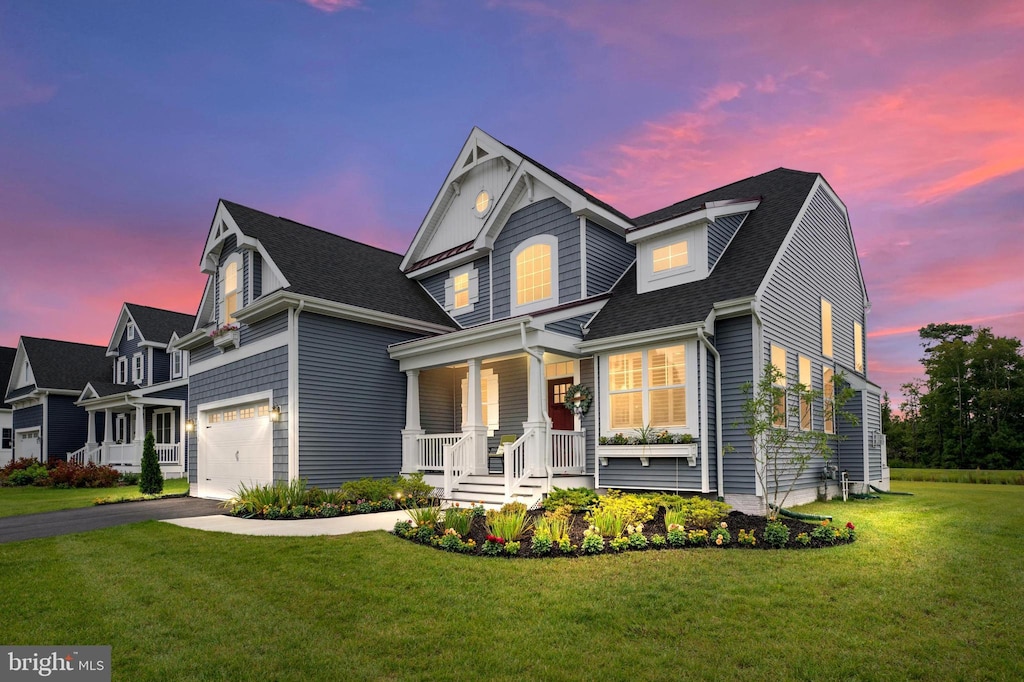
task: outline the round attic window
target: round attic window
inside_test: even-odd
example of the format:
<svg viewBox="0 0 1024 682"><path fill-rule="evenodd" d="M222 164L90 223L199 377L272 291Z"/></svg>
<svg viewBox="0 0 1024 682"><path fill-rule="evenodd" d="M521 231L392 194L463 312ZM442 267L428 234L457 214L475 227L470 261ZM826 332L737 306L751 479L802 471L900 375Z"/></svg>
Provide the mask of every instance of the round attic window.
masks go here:
<svg viewBox="0 0 1024 682"><path fill-rule="evenodd" d="M485 190L481 190L476 197L474 207L478 216L483 216L489 209L491 202L491 195Z"/></svg>

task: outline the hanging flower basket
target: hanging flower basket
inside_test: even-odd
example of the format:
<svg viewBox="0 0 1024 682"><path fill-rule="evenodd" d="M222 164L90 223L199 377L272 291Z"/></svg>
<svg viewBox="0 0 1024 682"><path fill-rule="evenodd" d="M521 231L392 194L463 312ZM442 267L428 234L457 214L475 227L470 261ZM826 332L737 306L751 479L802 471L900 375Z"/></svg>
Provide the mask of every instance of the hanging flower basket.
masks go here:
<svg viewBox="0 0 1024 682"><path fill-rule="evenodd" d="M574 414L581 417L587 413L592 403L593 397L591 390L582 384L574 384L568 388L565 395L564 406Z"/></svg>

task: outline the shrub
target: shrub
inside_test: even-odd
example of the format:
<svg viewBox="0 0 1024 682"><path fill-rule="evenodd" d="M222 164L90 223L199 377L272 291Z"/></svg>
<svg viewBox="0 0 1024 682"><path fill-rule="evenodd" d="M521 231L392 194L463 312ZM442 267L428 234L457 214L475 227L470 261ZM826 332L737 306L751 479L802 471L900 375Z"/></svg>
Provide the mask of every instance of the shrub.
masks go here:
<svg viewBox="0 0 1024 682"><path fill-rule="evenodd" d="M36 459L28 457L24 457L12 461L0 468L0 482L5 482L12 473L16 471L22 471L34 466L38 466L42 467L42 464ZM17 485L11 482L10 485ZM21 486L26 484L17 484Z"/></svg>
<svg viewBox="0 0 1024 682"><path fill-rule="evenodd" d="M547 511L554 511L563 506L569 506L573 512L589 511L597 502L599 497L594 491L588 488L582 487L563 489L555 487L544 501L543 506Z"/></svg>
<svg viewBox="0 0 1024 682"><path fill-rule="evenodd" d="M410 499L424 503L429 500L435 497L434 493L435 489L432 485L424 481L424 474L421 472L416 472L408 476L399 476L396 480L397 489L394 495L395 499Z"/></svg>
<svg viewBox="0 0 1024 682"><path fill-rule="evenodd" d="M124 485L131 486L135 486L139 484L140 474L136 472L124 472L120 474L120 483Z"/></svg>
<svg viewBox="0 0 1024 682"><path fill-rule="evenodd" d="M325 502L317 508L318 510L315 515L324 518L331 518L339 516L341 513L341 508L337 505L329 502Z"/></svg>
<svg viewBox="0 0 1024 682"><path fill-rule="evenodd" d="M407 537L412 534L412 523L409 521L400 520L395 523L393 530L395 534L403 537Z"/></svg>
<svg viewBox="0 0 1024 682"><path fill-rule="evenodd" d="M667 541L669 546L674 547L683 547L687 542L687 536L686 532L681 525L673 524L668 526L667 535Z"/></svg>
<svg viewBox="0 0 1024 682"><path fill-rule="evenodd" d="M628 535L628 539L629 547L636 550L646 549L648 545L648 539L642 534L642 529L634 531Z"/></svg>
<svg viewBox="0 0 1024 682"><path fill-rule="evenodd" d="M550 532L546 530L542 530L538 528L534 533L531 542L531 552L536 555L545 555L550 553L554 544Z"/></svg>
<svg viewBox="0 0 1024 682"><path fill-rule="evenodd" d="M706 545L709 541L709 532L705 529L696 529L694 530L690 530L687 534L687 543L694 545Z"/></svg>
<svg viewBox="0 0 1024 682"><path fill-rule="evenodd" d="M766 526L763 536L764 541L770 546L778 548L784 547L789 540L790 530L783 522L777 521L769 521Z"/></svg>
<svg viewBox="0 0 1024 682"><path fill-rule="evenodd" d="M809 535L805 532L801 532L796 536L795 541L802 545L806 546L810 544L811 539Z"/></svg>
<svg viewBox="0 0 1024 682"><path fill-rule="evenodd" d="M617 537L610 540L608 544L610 548L617 552L621 552L630 547L630 543L628 538L624 537Z"/></svg>
<svg viewBox="0 0 1024 682"><path fill-rule="evenodd" d="M717 546L723 546L731 542L731 535L726 526L726 522L721 522L720 526L710 531L708 538L708 542Z"/></svg>
<svg viewBox="0 0 1024 682"><path fill-rule="evenodd" d="M652 547L660 549L666 546L666 537L659 534L654 534L650 539L650 543Z"/></svg>
<svg viewBox="0 0 1024 682"><path fill-rule="evenodd" d="M486 508L481 504L477 505L473 505L470 509L470 513L473 518L486 518Z"/></svg>
<svg viewBox="0 0 1024 682"><path fill-rule="evenodd" d="M584 538L581 547L582 551L587 554L595 554L602 553L605 548L605 543L601 533L593 527L584 532Z"/></svg>
<svg viewBox="0 0 1024 682"><path fill-rule="evenodd" d="M607 494L600 497L598 503L597 510L610 512L620 517L625 525L648 522L653 519L657 509L657 504L649 498L631 494L624 494L616 490L609 490Z"/></svg>
<svg viewBox="0 0 1024 682"><path fill-rule="evenodd" d="M6 480L7 484L13 486L42 485L46 485L50 483L49 475L49 471L41 464L32 459L32 464L25 468L15 469L8 474Z"/></svg>
<svg viewBox="0 0 1024 682"><path fill-rule="evenodd" d="M521 547L520 542L516 541L510 541L505 544L505 550L506 554L513 555L517 555Z"/></svg>
<svg viewBox="0 0 1024 682"><path fill-rule="evenodd" d="M498 556L504 551L505 539L501 537L489 534L486 539L481 549L481 552L486 555L493 556Z"/></svg>
<svg viewBox="0 0 1024 682"><path fill-rule="evenodd" d="M423 543L429 543L432 538L436 535L434 525L417 525L417 526L414 532L414 537L419 541Z"/></svg>
<svg viewBox="0 0 1024 682"><path fill-rule="evenodd" d="M740 529L738 533L737 542L742 545L752 546L750 547L756 546L757 542L754 531L752 530L748 532L744 529Z"/></svg>
<svg viewBox="0 0 1024 682"><path fill-rule="evenodd" d="M398 484L391 478L376 479L367 477L354 481L348 481L342 484L340 490L347 502L369 502L378 503L398 492Z"/></svg>
<svg viewBox="0 0 1024 682"><path fill-rule="evenodd" d="M155 437L150 430L145 437L141 462L141 475L139 481L139 489L141 493L154 495L162 493L164 481L155 446Z"/></svg>
<svg viewBox="0 0 1024 682"><path fill-rule="evenodd" d="M115 487L120 479L120 473L111 466L101 466L91 462L84 465L73 462L58 461L49 472L49 483L58 488L76 488Z"/></svg>
<svg viewBox="0 0 1024 682"><path fill-rule="evenodd" d="M562 552L568 554L574 552L576 548L572 545L570 540L568 536L567 536L557 541L558 549Z"/></svg>
<svg viewBox="0 0 1024 682"><path fill-rule="evenodd" d="M824 520L809 534L816 540L832 544L836 539L836 533L828 520Z"/></svg>

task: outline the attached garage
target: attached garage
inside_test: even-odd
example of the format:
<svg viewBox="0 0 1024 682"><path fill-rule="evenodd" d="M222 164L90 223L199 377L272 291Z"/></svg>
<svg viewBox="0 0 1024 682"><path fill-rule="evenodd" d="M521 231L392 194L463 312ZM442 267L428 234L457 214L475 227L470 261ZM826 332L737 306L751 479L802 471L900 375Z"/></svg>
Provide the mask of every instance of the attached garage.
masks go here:
<svg viewBox="0 0 1024 682"><path fill-rule="evenodd" d="M270 418L270 404L268 399L225 404L200 405L198 411L197 435L198 439L197 484L199 497L228 500L241 483L248 485L271 483L273 475L272 462L272 440L273 424Z"/></svg>
<svg viewBox="0 0 1024 682"><path fill-rule="evenodd" d="M42 447L41 430L37 428L29 430L19 430L16 435L15 442L15 454L16 458L27 458L40 459L42 451Z"/></svg>

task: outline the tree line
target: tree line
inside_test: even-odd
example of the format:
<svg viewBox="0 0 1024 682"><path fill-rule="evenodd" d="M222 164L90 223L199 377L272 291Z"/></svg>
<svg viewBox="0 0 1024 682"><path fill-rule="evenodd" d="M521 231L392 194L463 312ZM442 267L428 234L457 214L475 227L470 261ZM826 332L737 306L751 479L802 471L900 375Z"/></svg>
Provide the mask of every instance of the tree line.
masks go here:
<svg viewBox="0 0 1024 682"><path fill-rule="evenodd" d="M928 324L918 330L925 356L921 360L926 376L901 385L904 400L898 404L900 414L893 414L887 392L883 397L882 418L890 465L944 468L1024 469L1024 356L1019 338L995 336L989 328L958 324Z"/></svg>

